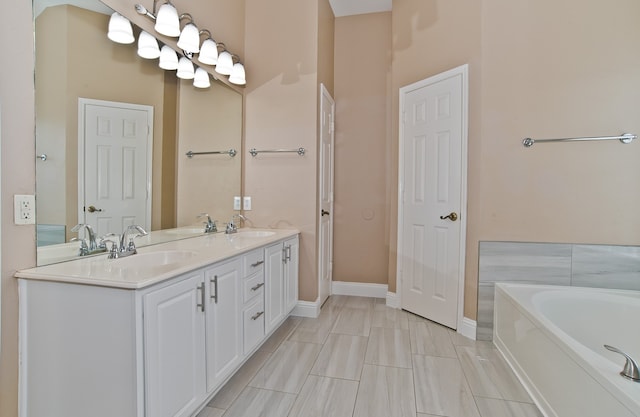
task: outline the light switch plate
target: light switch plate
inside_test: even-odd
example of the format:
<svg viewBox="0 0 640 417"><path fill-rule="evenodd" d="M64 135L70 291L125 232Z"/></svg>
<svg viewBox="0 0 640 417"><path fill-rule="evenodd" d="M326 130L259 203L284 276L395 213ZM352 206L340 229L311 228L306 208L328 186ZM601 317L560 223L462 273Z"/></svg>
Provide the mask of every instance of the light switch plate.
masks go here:
<svg viewBox="0 0 640 417"><path fill-rule="evenodd" d="M245 211L253 209L251 207L251 197L249 196L244 196L243 201L243 208Z"/></svg>
<svg viewBox="0 0 640 417"><path fill-rule="evenodd" d="M233 205L233 209L236 210L241 210L241 197L239 196L234 196Z"/></svg>
<svg viewBox="0 0 640 417"><path fill-rule="evenodd" d="M14 195L14 223L17 225L26 225L35 224L35 195Z"/></svg>

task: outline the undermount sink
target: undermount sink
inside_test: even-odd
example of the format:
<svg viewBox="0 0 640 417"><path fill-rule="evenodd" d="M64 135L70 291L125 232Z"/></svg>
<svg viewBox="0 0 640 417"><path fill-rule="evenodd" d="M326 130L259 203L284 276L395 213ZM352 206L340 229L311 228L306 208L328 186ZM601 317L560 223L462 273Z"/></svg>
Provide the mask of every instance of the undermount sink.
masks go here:
<svg viewBox="0 0 640 417"><path fill-rule="evenodd" d="M124 268L127 267L138 267L136 268L146 267L163 266L176 263L181 262L197 255L197 252L182 250L168 250L166 251L161 251L135 254L127 257L113 260L113 266Z"/></svg>
<svg viewBox="0 0 640 417"><path fill-rule="evenodd" d="M250 237L267 237L272 236L276 233L272 231L257 230L253 230L241 229L237 232L239 236Z"/></svg>

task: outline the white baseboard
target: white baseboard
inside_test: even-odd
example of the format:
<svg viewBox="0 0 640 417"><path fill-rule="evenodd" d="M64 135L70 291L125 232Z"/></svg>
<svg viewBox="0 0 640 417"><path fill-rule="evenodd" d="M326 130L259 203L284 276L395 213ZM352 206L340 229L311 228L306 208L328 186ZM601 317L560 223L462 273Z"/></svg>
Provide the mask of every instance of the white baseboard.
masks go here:
<svg viewBox="0 0 640 417"><path fill-rule="evenodd" d="M291 313L291 315L302 317L316 318L319 316L321 307L318 298L315 302L301 301L299 300Z"/></svg>
<svg viewBox="0 0 640 417"><path fill-rule="evenodd" d="M386 297L386 305L391 308L400 309L400 300L397 294L392 292L387 292Z"/></svg>
<svg viewBox="0 0 640 417"><path fill-rule="evenodd" d="M473 340L476 340L476 332L477 322L468 318L463 317L462 323L458 327L457 332L464 336Z"/></svg>
<svg viewBox="0 0 640 417"><path fill-rule="evenodd" d="M381 298L386 298L387 290L388 286L384 284L364 283L333 281L332 280L331 289L333 295L342 295L366 297Z"/></svg>

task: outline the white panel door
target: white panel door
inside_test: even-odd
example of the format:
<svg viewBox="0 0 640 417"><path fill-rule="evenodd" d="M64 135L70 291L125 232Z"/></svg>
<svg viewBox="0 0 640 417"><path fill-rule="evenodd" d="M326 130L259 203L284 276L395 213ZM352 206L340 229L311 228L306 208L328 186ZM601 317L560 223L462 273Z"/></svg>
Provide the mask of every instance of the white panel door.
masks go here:
<svg viewBox="0 0 640 417"><path fill-rule="evenodd" d="M166 417L190 416L202 402L206 396L205 353L205 315L203 302L204 280L202 272L196 272L186 279L148 294L144 298L144 319L146 416Z"/></svg>
<svg viewBox="0 0 640 417"><path fill-rule="evenodd" d="M243 352L242 345L242 300L241 287L242 281L240 273L241 265L240 259L238 258L233 261L218 265L205 271L205 281L208 286L206 308L206 330L207 370L207 392L211 392L230 375L240 361Z"/></svg>
<svg viewBox="0 0 640 417"><path fill-rule="evenodd" d="M463 168L466 164L463 142L464 129L463 124L463 78L459 73L444 78L403 89L401 93L403 119L401 167L401 213L402 223L399 228L401 249L399 264L401 272L401 302L402 308L455 329L457 324L459 288L461 273L461 224Z"/></svg>
<svg viewBox="0 0 640 417"><path fill-rule="evenodd" d="M111 232L121 234L129 225L138 224L148 230L150 225L150 167L149 156L151 138L150 133L151 108L147 106L132 106L125 103L117 103L90 101L86 102L81 100L81 112L85 113L81 125L84 129L78 133L84 140L84 155L78 155L82 161L79 165L85 169L78 174L84 178L79 181L84 186L80 193L79 211L80 223L89 223L99 236Z"/></svg>
<svg viewBox="0 0 640 417"><path fill-rule="evenodd" d="M320 214L318 241L319 255L319 301L321 306L330 294L331 289L332 271L333 227L333 214L334 183L333 179L334 169L334 112L335 106L334 101L322 83L321 85L320 134L321 141L320 148L320 182L319 186Z"/></svg>

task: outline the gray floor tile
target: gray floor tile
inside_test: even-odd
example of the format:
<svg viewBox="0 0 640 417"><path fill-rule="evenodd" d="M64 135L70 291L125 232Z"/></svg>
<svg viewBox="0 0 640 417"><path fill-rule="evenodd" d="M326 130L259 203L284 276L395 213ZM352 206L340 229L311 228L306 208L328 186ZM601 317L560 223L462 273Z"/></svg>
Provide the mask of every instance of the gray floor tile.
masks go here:
<svg viewBox="0 0 640 417"><path fill-rule="evenodd" d="M476 397L476 401L481 417L543 417L535 405L527 403L522 403L488 398Z"/></svg>
<svg viewBox="0 0 640 417"><path fill-rule="evenodd" d="M324 345L314 366L311 371L311 374L339 378L355 380L359 380L362 371L368 340L366 337L340 334L330 334Z"/></svg>
<svg viewBox="0 0 640 417"><path fill-rule="evenodd" d="M411 350L413 354L457 358L456 351L449 335L450 330L445 327L426 321L411 321L409 324L409 329L411 344Z"/></svg>
<svg viewBox="0 0 640 417"><path fill-rule="evenodd" d="M288 417L352 417L357 391L358 393L358 382L354 381L310 375L307 379Z"/></svg>
<svg viewBox="0 0 640 417"><path fill-rule="evenodd" d="M240 395L235 403L225 412L224 417L287 417L296 399L296 395L288 393L267 390L250 387L247 387Z"/></svg>
<svg viewBox="0 0 640 417"><path fill-rule="evenodd" d="M290 316L283 323L269 338L260 348L260 350L271 352L274 352L284 340L286 340L289 336L297 327L303 319L299 317Z"/></svg>
<svg viewBox="0 0 640 417"><path fill-rule="evenodd" d="M340 312L331 331L333 333L338 333L365 336L369 336L371 325L371 318L373 307L369 308L357 307L352 307L345 305Z"/></svg>
<svg viewBox="0 0 640 417"><path fill-rule="evenodd" d="M411 369L378 366L366 364L364 367L358 393L358 397L353 417L416 417L416 410L413 381L413 373Z"/></svg>
<svg viewBox="0 0 640 417"><path fill-rule="evenodd" d="M372 328L367 348L365 359L365 363L377 365L411 368L411 347L409 330L382 328Z"/></svg>

